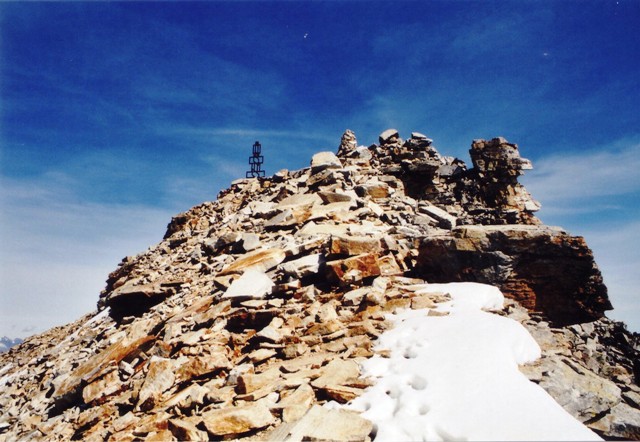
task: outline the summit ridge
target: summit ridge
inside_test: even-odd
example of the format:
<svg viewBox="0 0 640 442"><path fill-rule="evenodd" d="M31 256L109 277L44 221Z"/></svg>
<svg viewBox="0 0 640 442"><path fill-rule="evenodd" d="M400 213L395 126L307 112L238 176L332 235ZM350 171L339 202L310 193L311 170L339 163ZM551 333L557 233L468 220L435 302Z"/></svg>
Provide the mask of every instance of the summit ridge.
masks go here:
<svg viewBox="0 0 640 442"><path fill-rule="evenodd" d="M472 141L470 168L460 159L440 155L427 135L415 132L405 141L395 129L382 131L376 145L360 146L353 131L343 133L337 153L326 151L313 155L309 167L296 171L282 170L269 177L237 179L215 199L173 217L161 242L136 256L126 257L109 276L93 314L30 339L0 357L0 440L69 438L122 440L147 439L205 440L222 438L367 440L373 433L372 424L354 411L321 407L329 401L346 403L361 395L371 381L360 376L360 363L376 354L375 339L391 325L384 314L402 309L429 309L429 315L438 316L437 305L450 299L448 293L420 291L431 282L478 282L497 286L509 299L499 314L521 321L541 345L543 358L521 370L544 388L571 414L604 437L640 437L640 372L637 343L624 327L604 316L612 307L592 253L583 238L572 236L562 229L543 225L534 213L541 207L517 180L533 164L520 156L519 147L503 138ZM333 422L330 436L316 425L324 420Z"/></svg>

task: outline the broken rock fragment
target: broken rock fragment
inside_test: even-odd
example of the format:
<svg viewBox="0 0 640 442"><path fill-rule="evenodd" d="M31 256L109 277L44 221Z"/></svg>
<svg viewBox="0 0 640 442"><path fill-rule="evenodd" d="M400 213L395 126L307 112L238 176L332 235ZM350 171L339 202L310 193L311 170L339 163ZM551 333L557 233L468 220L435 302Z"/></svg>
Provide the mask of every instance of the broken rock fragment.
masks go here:
<svg viewBox="0 0 640 442"><path fill-rule="evenodd" d="M242 276L233 282L222 296L222 299L233 299L237 300L254 299L262 299L271 292L274 285L273 280L262 271L251 268L244 272Z"/></svg>
<svg viewBox="0 0 640 442"><path fill-rule="evenodd" d="M326 267L328 272L328 277L333 281L341 285L354 284L358 283L368 277L380 275L381 271L375 254L371 253L367 253L340 260L332 261L326 263Z"/></svg>
<svg viewBox="0 0 640 442"><path fill-rule="evenodd" d="M381 249L380 239L375 237L361 236L349 236L345 235L343 236L333 236L331 242L331 246L330 250L332 254L346 255L350 256L371 253L379 253Z"/></svg>
<svg viewBox="0 0 640 442"><path fill-rule="evenodd" d="M202 415L202 421L208 433L214 438L239 436L250 431L264 428L272 424L275 420L268 407L262 403L258 403L242 406L234 406L207 412Z"/></svg>
<svg viewBox="0 0 640 442"><path fill-rule="evenodd" d="M321 152L313 155L311 162L311 171L313 175L324 170L328 168L337 169L342 168L342 164L339 158L332 152Z"/></svg>
<svg viewBox="0 0 640 442"><path fill-rule="evenodd" d="M303 278L318 273L324 262L324 256L318 253L309 255L281 264L279 268L286 274L297 279Z"/></svg>
<svg viewBox="0 0 640 442"><path fill-rule="evenodd" d="M282 262L286 258L286 254L284 250L277 248L271 248L273 249L257 250L244 255L222 270L218 275L223 275L237 273L243 273L246 269L251 269L265 272L272 269Z"/></svg>
<svg viewBox="0 0 640 442"><path fill-rule="evenodd" d="M339 442L356 441L366 440L371 432L373 427L371 422L363 418L356 412L340 409L329 409L314 405L304 416L304 417L295 423L292 428L283 435L287 441L296 442L300 442L304 440L330 440Z"/></svg>
<svg viewBox="0 0 640 442"><path fill-rule="evenodd" d="M174 369L175 368L174 361L170 359L161 358L153 356L150 361L147 375L138 396L138 409L149 409L154 407L159 401L163 393L173 385L175 380Z"/></svg>

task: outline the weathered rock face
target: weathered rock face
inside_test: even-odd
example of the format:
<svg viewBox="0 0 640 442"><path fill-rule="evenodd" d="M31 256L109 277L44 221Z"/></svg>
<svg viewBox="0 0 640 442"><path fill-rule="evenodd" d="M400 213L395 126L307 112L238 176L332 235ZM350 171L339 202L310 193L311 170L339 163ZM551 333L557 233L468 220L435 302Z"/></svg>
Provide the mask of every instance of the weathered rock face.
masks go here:
<svg viewBox="0 0 640 442"><path fill-rule="evenodd" d="M367 440L373 425L356 414L321 407L328 401L347 402L360 394L369 382L359 377L359 362L373 355L373 342L388 325L383 313L400 308L433 308L448 297L415 294L415 284L427 281L477 281L495 284L530 310L562 326L602 317L610 305L597 268L583 240L541 225L532 213L539 208L516 178L531 165L520 157L516 146L500 138L472 143L472 169L460 160L439 155L426 135L415 133L405 142L393 128L380 134L379 145L359 146L352 131L344 133L337 155L330 152L315 154L308 168L292 172L284 170L269 178L238 179L213 202L204 203L172 218L162 241L142 254L126 258L109 277L98 302L98 310L76 322L34 337L0 357L0 439L198 440L240 438L263 440ZM603 336L602 341L612 359L597 360L591 342L568 341L566 359L573 360L571 344L589 357L580 363L582 372L578 380L554 358L538 380L571 412L606 435L631 434L639 407L637 352L634 346L609 345ZM577 404L563 385L586 390ZM568 381L554 384L548 373ZM630 337L627 332L617 330L618 340ZM330 419L331 431L319 425ZM520 307L522 321L531 320Z"/></svg>
<svg viewBox="0 0 640 442"><path fill-rule="evenodd" d="M515 302L505 307L504 314L523 323L542 348L542 358L520 369L531 380L537 383L570 413L606 439L637 440L640 433L640 387L638 383L640 371L640 336L628 333L622 323L603 318L596 321L559 328L554 328L539 315L528 313Z"/></svg>
<svg viewBox="0 0 640 442"><path fill-rule="evenodd" d="M532 169L531 161L520 157L517 145L508 142L503 138L495 138L489 141L481 140L474 141L470 151L473 167L471 174L475 179L474 185L479 200L486 206L495 210L494 215L497 219L506 220L507 223L536 223L531 214L539 209L541 205L534 201L522 185L517 182L517 177L521 175L523 171Z"/></svg>
<svg viewBox="0 0 640 442"><path fill-rule="evenodd" d="M595 265L592 253L581 237L572 237L559 228L525 225L509 225L505 226L460 226L443 235L423 238L416 268L418 273L426 279L433 282L466 281L482 282L498 286L506 296L513 298L532 311L544 312L550 320L559 325L591 321L602 317L604 312L612 308L599 271Z"/></svg>
<svg viewBox="0 0 640 442"><path fill-rule="evenodd" d="M458 224L540 224L539 220L532 214L541 207L516 179L525 171L532 168L530 161L520 157L518 146L508 142L503 138L495 138L489 141L481 140L474 140L470 151L473 167L469 170L462 160L450 157L442 157L434 148L431 140L418 133L413 133L411 138L404 142L393 128L380 135L380 146L370 146L373 154L372 163L377 165L382 172L400 178L408 195L419 200L425 200L441 206L446 206L447 211L458 218Z"/></svg>

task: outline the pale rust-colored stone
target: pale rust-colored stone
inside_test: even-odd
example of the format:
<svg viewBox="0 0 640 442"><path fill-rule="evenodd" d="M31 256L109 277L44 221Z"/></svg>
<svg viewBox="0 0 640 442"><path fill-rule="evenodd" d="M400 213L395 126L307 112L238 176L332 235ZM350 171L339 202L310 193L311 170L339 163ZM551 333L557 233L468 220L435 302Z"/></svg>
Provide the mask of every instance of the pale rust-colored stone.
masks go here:
<svg viewBox="0 0 640 442"><path fill-rule="evenodd" d="M174 373L175 365L174 360L154 357L150 360L147 375L138 396L138 408L142 408L149 409L159 402L163 392L169 389L174 383L176 378Z"/></svg>
<svg viewBox="0 0 640 442"><path fill-rule="evenodd" d="M118 393L124 387L121 381L117 370L114 370L103 377L84 387L82 393L83 401L87 404L97 400L100 400L111 395Z"/></svg>
<svg viewBox="0 0 640 442"><path fill-rule="evenodd" d="M343 385L357 379L360 374L360 370L358 364L351 360L334 359L321 369L322 375L310 383L314 388L322 388L331 385Z"/></svg>
<svg viewBox="0 0 640 442"><path fill-rule="evenodd" d="M286 255L284 250L277 248L271 248L273 249L258 250L246 254L238 259L218 273L220 275L235 273L243 273L247 268L252 268L256 270L267 271L273 268L279 264L285 259Z"/></svg>
<svg viewBox="0 0 640 442"><path fill-rule="evenodd" d="M214 438L230 436L239 436L252 430L261 429L270 425L275 422L275 419L269 410L264 404L258 403L248 405L232 407L207 412L202 414L202 422L208 433Z"/></svg>
<svg viewBox="0 0 640 442"><path fill-rule="evenodd" d="M176 370L176 376L178 380L183 381L194 378L223 369L228 369L232 366L226 355L216 351L215 353L201 356L191 357Z"/></svg>
<svg viewBox="0 0 640 442"><path fill-rule="evenodd" d="M277 369L271 369L258 374L248 373L240 375L237 380L237 391L242 394L247 394L265 387L270 386L275 390L277 382L280 377L280 371Z"/></svg>
<svg viewBox="0 0 640 442"><path fill-rule="evenodd" d="M307 411L315 401L315 393L308 383L304 382L301 385L281 398L277 405L277 407L282 409L282 418L283 422L292 422L297 420L304 416Z"/></svg>
<svg viewBox="0 0 640 442"><path fill-rule="evenodd" d="M381 271L377 259L377 255L371 253L367 253L340 260L332 261L326 263L329 279L340 284L348 284L360 282L364 278L380 275Z"/></svg>
<svg viewBox="0 0 640 442"><path fill-rule="evenodd" d="M380 240L377 238L362 236L363 237L350 236L332 236L330 251L334 254L347 255L351 256L371 253L378 254L381 250Z"/></svg>
<svg viewBox="0 0 640 442"><path fill-rule="evenodd" d="M362 440L366 440L372 429L372 423L361 417L356 412L339 409L333 410L314 405L300 420L287 429L285 436L287 441L296 442L308 440L357 441ZM326 425L329 421L332 425Z"/></svg>

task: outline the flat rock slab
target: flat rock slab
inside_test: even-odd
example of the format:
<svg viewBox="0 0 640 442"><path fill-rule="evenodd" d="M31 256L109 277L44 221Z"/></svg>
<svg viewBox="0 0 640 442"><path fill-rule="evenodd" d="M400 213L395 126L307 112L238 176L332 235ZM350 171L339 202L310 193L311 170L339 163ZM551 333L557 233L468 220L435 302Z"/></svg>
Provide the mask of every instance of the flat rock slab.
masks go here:
<svg viewBox="0 0 640 442"><path fill-rule="evenodd" d="M280 269L286 274L298 279L318 273L320 267L324 260L323 254L311 254L298 259L281 264Z"/></svg>
<svg viewBox="0 0 640 442"><path fill-rule="evenodd" d="M277 204L277 208L281 210L288 208L294 208L302 206L311 206L322 203L321 197L316 193L309 193L305 194L294 194L287 197L282 200Z"/></svg>
<svg viewBox="0 0 640 442"><path fill-rule="evenodd" d="M260 236L254 233L243 233L241 238L242 242L242 246L245 251L248 252L252 251L260 247L261 243Z"/></svg>
<svg viewBox="0 0 640 442"><path fill-rule="evenodd" d="M336 236L332 237L330 249L331 253L350 256L368 253L379 253L381 249L380 239L375 237L341 235L343 236Z"/></svg>
<svg viewBox="0 0 640 442"><path fill-rule="evenodd" d="M253 269L249 269L243 273L243 275L232 283L226 292L222 295L222 299L263 299L267 294L271 293L274 283L271 278L261 271Z"/></svg>
<svg viewBox="0 0 640 442"><path fill-rule="evenodd" d="M315 400L315 393L308 383L302 383L298 388L279 401L276 407L282 409L283 419L284 422L291 422L296 421L304 416Z"/></svg>
<svg viewBox="0 0 640 442"><path fill-rule="evenodd" d="M139 394L138 409L145 409L152 408L159 400L163 392L167 390L174 384L175 378L174 372L175 364L173 360L153 356L149 363L148 372Z"/></svg>
<svg viewBox="0 0 640 442"><path fill-rule="evenodd" d="M361 417L357 412L341 409L332 410L315 405L305 414L305 416L292 426L287 433L284 440L288 442L300 442L304 440L327 441L362 441L366 440L371 432L373 427L371 422Z"/></svg>
<svg viewBox="0 0 640 442"><path fill-rule="evenodd" d="M84 387L82 394L84 403L88 404L92 402L109 396L118 392L122 386L117 370L114 370L103 377Z"/></svg>
<svg viewBox="0 0 640 442"><path fill-rule="evenodd" d="M350 224L317 224L311 221L306 224L297 232L296 236L305 235L344 235L348 233L351 226Z"/></svg>
<svg viewBox="0 0 640 442"><path fill-rule="evenodd" d="M379 143L382 145L386 144L394 139L398 139L399 137L399 133L397 129L391 128L382 132L379 136Z"/></svg>
<svg viewBox="0 0 640 442"><path fill-rule="evenodd" d="M183 363L179 368L176 373L177 378L181 381L189 380L222 369L228 369L232 367L231 363L225 355L221 352L217 352L212 354L197 356L189 358L188 362Z"/></svg>
<svg viewBox="0 0 640 442"><path fill-rule="evenodd" d="M426 214L431 217L437 220L442 228L449 229L453 229L456 225L457 221L456 217L455 217L444 210L437 207L433 205L419 205L419 211Z"/></svg>
<svg viewBox="0 0 640 442"><path fill-rule="evenodd" d="M256 374L249 372L241 374L237 379L237 391L241 394L245 394L253 392L266 387L271 386L275 389L280 377L280 372L276 369L271 369L262 373Z"/></svg>
<svg viewBox="0 0 640 442"><path fill-rule="evenodd" d="M355 189L359 196L363 197L368 196L375 199L385 198L389 197L390 193L390 189L389 185L383 182L374 182L357 186Z"/></svg>
<svg viewBox="0 0 640 442"><path fill-rule="evenodd" d="M351 193L343 193L327 191L319 191L317 194L322 200L326 204L338 202L343 202L356 203L357 198L357 194L352 191L348 191Z"/></svg>
<svg viewBox="0 0 640 442"><path fill-rule="evenodd" d="M272 424L275 420L267 406L262 403L258 402L257 403L245 406L229 407L223 409L215 410L203 414L202 421L208 433L215 437L226 436L237 436L250 431L264 428Z"/></svg>
<svg viewBox="0 0 640 442"><path fill-rule="evenodd" d="M322 375L313 381L312 381L311 385L316 388L323 388L329 385L343 385L357 380L360 374L359 364L352 360L334 359L322 368Z"/></svg>
<svg viewBox="0 0 640 442"><path fill-rule="evenodd" d="M342 168L342 164L339 158L332 152L319 152L312 157L311 164L312 173L316 173L328 168Z"/></svg>
<svg viewBox="0 0 640 442"><path fill-rule="evenodd" d="M113 312L122 313L122 312L138 314L147 310L152 306L163 301L165 299L175 293L175 289L162 284L152 283L143 285L125 284L117 288L108 294L105 299L105 305L111 307Z"/></svg>
<svg viewBox="0 0 640 442"><path fill-rule="evenodd" d="M258 250L246 254L235 261L219 273L220 276L235 273L241 273L250 268L257 270L261 270L265 272L275 267L286 259L286 254L284 250L277 248L271 248L273 249L262 250Z"/></svg>

